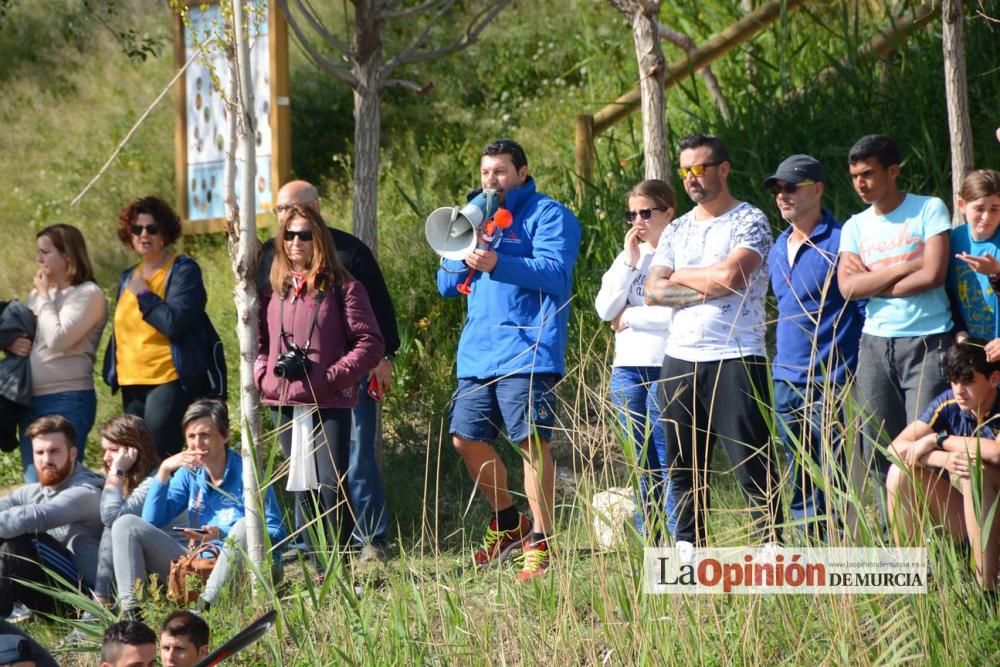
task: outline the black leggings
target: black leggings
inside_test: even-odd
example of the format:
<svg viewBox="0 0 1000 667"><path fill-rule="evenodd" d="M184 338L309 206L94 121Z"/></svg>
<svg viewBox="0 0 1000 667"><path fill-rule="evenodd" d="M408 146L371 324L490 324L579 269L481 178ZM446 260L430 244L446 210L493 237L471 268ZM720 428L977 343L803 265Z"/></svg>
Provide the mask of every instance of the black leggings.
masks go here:
<svg viewBox="0 0 1000 667"><path fill-rule="evenodd" d="M186 410L196 397L185 388L179 379L165 384L155 385L133 385L121 387L124 412L142 418L152 435L159 456L161 460L179 452L184 448L184 438L181 426L181 421Z"/></svg>
<svg viewBox="0 0 1000 667"><path fill-rule="evenodd" d="M346 477L349 461L349 453L352 419L352 410L345 408L320 409L314 416L313 430L317 428L316 419L320 421L327 446L316 449L315 459L320 487L317 491L296 492L296 519L310 524L314 533L317 527L313 522L319 514L324 516L323 524L326 529L326 538L333 547L333 538L337 535L337 544L342 547L349 543L353 527L353 516L349 506L349 496L346 490ZM288 406L273 409L274 419L279 427L279 439L286 460L290 459L292 434L290 426L293 416L293 408Z"/></svg>
<svg viewBox="0 0 1000 667"><path fill-rule="evenodd" d="M706 512L710 506L709 475L714 445L717 439L725 448L747 504L752 521L751 534L759 541L780 541L781 506L779 489L780 481L772 453L769 430L763 412L771 403L766 361L763 357L745 357L719 361L694 363L666 356L661 371L660 399L667 440L667 454L671 491L677 499L675 539L705 546Z"/></svg>
<svg viewBox="0 0 1000 667"><path fill-rule="evenodd" d="M59 611L57 601L48 595L18 582L30 582L54 588L61 588L56 579L49 575L48 570L55 572L61 577L79 585L72 554L46 532L35 535L24 535L7 539L0 539L0 619L9 616L16 602L20 602L33 611L52 614Z"/></svg>

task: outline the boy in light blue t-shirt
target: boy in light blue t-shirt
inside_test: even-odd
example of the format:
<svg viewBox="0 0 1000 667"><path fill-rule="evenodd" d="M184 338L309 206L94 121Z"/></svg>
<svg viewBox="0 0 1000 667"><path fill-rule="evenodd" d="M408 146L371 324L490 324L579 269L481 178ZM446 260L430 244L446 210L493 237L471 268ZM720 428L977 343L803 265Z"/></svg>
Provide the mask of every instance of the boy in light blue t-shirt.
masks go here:
<svg viewBox="0 0 1000 667"><path fill-rule="evenodd" d="M842 293L849 299L869 299L859 352L856 395L865 416L863 427L865 461L870 474L877 474L880 517L886 522L884 495L885 482L890 464L884 449L932 398L949 387L943 373L945 352L953 345L951 311L944 284L948 266L950 218L946 205L940 199L901 192L895 183L901 169L898 148L892 139L881 134L862 137L852 148L848 158L850 175L856 192L870 207L846 221L841 238L838 280Z"/></svg>

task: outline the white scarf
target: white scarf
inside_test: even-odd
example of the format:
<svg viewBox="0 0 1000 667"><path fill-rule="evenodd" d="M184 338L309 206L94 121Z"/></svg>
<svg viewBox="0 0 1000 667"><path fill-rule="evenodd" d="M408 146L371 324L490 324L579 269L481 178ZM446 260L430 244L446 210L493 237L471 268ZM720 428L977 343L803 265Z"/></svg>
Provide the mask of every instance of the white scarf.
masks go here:
<svg viewBox="0 0 1000 667"><path fill-rule="evenodd" d="M316 442L313 415L318 409L314 406L297 405L293 407L293 418L291 426L291 451L289 463L289 471L286 490L292 492L314 490L319 488L319 483L315 458L315 453L318 446Z"/></svg>

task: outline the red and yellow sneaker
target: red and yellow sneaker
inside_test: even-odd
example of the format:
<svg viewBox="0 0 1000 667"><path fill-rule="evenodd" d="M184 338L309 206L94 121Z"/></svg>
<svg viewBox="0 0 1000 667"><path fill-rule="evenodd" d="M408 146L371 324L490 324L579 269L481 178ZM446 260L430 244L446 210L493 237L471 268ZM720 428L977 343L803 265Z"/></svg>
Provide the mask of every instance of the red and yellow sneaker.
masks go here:
<svg viewBox="0 0 1000 667"><path fill-rule="evenodd" d="M546 540L535 544L525 542L523 553L521 557L523 564L521 571L516 576L517 581L521 583L525 583L533 579L546 573L549 565L549 548Z"/></svg>
<svg viewBox="0 0 1000 667"><path fill-rule="evenodd" d="M493 564L498 563L508 557L513 550L521 548L524 541L530 533L531 527L527 517L519 514L519 524L516 528L504 531L498 530L496 518L491 519L484 538L481 548L474 553L474 561L477 567L487 567Z"/></svg>

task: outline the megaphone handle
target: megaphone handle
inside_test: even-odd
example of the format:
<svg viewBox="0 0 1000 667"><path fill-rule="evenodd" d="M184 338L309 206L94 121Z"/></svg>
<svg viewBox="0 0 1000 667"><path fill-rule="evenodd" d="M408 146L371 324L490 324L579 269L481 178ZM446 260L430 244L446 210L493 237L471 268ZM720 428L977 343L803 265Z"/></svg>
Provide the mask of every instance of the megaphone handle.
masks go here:
<svg viewBox="0 0 1000 667"><path fill-rule="evenodd" d="M460 293L467 296L471 293L471 282L476 272L476 269L470 269L465 280L462 284L458 285L456 289Z"/></svg>

